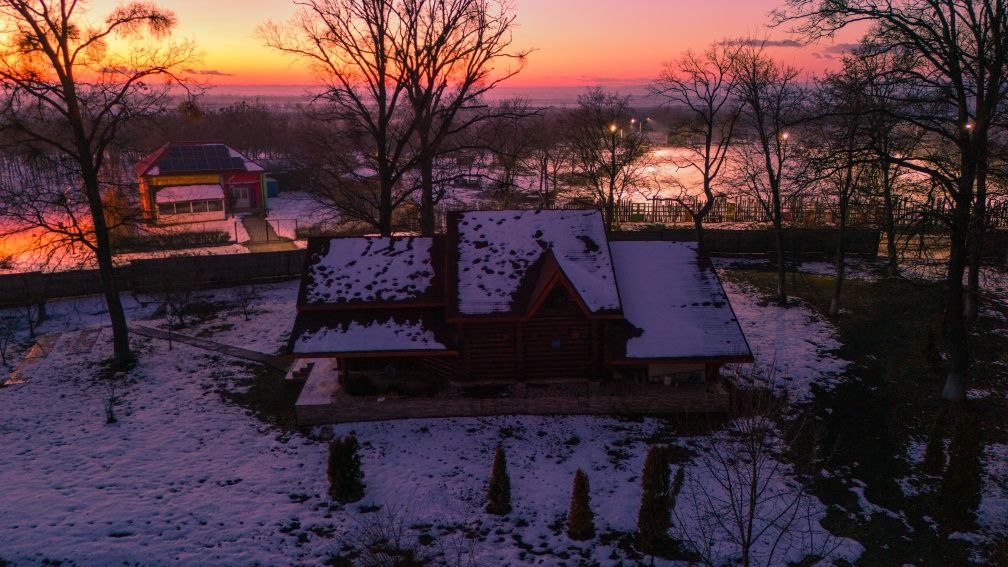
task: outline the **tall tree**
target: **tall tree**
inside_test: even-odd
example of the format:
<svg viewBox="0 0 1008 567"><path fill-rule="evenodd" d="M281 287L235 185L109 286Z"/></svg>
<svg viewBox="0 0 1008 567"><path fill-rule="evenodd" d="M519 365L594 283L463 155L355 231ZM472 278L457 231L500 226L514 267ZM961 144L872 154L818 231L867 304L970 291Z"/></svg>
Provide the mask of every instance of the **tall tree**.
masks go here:
<svg viewBox="0 0 1008 567"><path fill-rule="evenodd" d="M909 86L902 79L903 74L899 70L905 68L912 59L899 52L880 52L864 45L843 58L843 74L858 78L862 89L857 95L864 115L864 129L869 141L867 149L877 163L870 169L871 181L870 186L882 204L879 226L885 235L886 245L887 273L891 277L899 276L897 232L897 225L902 219L897 218L897 202L903 195L902 181L907 177L907 169L899 164L902 158L915 154L917 146L921 139L921 129L898 118L898 112Z"/></svg>
<svg viewBox="0 0 1008 567"><path fill-rule="evenodd" d="M539 206L544 209L554 206L563 189L561 178L569 171L571 163L571 148L564 136L561 112L553 110L547 110L524 120L529 123L529 136L531 143L531 150L526 159L526 168L536 172L537 183L534 191L539 200Z"/></svg>
<svg viewBox="0 0 1008 567"><path fill-rule="evenodd" d="M485 118L485 113L469 112L487 91L522 69L526 52L509 52L514 18L508 3L497 0L310 0L300 4L300 11L286 24L268 22L258 29L266 45L309 62L324 87L317 99L332 111L327 117L339 127L364 133L365 143L359 156L363 162L332 181L350 185L349 190L374 193L364 200L374 202L371 214L353 213L385 235L392 234L393 211L411 197L411 187L401 187L407 173L419 169L422 232L429 235L434 229L434 164L448 138ZM503 70L494 66L506 58L516 64Z"/></svg>
<svg viewBox="0 0 1008 567"><path fill-rule="evenodd" d="M672 62L666 63L658 78L651 87L651 91L665 99L668 105L683 108L689 117L684 127L683 141L687 154L675 160L676 167L693 169L701 174L704 199L694 207L685 193L679 201L692 214L698 246L704 250L703 222L715 203L715 184L727 160L741 106L735 96L736 84L732 68L738 48L725 42L712 45L700 54L688 51Z"/></svg>
<svg viewBox="0 0 1008 567"><path fill-rule="evenodd" d="M487 173L495 200L505 209L516 205L525 198L529 183L526 166L535 146L536 140L534 132L535 124L530 118L530 106L526 100L513 99L501 102L494 111L495 116L484 122L479 134L480 144L488 150L492 161Z"/></svg>
<svg viewBox="0 0 1008 567"><path fill-rule="evenodd" d="M297 13L285 25L267 21L257 31L268 46L308 62L324 88L314 100L324 108L314 116L334 124L337 129L360 133L362 148L352 156L362 162L346 165L339 174L330 179L337 194L357 196L346 200L356 204L348 213L370 224L383 235L391 235L393 228L393 212L410 196L399 187L403 177L415 163L410 150L410 142L416 131L416 122L406 99L404 69L393 60L399 35L405 27L393 2L388 0L311 0L300 4ZM357 208L360 202L371 206Z"/></svg>
<svg viewBox="0 0 1008 567"><path fill-rule="evenodd" d="M0 0L0 125L18 144L35 144L73 168L76 185L72 190L83 194L88 227L76 241L91 251L96 258L113 331L114 363L121 368L132 359L126 322L113 271L112 253L103 194L109 160L119 131L127 120L159 109L167 100L171 85L188 83L177 74L195 62L193 45L170 41L170 33L176 22L174 14L150 3L133 2L114 9L103 19L90 19L86 12L86 3L49 0Z"/></svg>
<svg viewBox="0 0 1008 567"><path fill-rule="evenodd" d="M742 104L742 113L750 140L740 146L740 169L743 184L758 201L772 224L775 246L778 278L777 299L782 304L787 302L783 237L783 206L787 169L791 164L794 153L792 130L802 119L804 92L798 81L799 70L773 60L764 52L764 42L751 41L746 43L735 53L733 69L736 74L738 96Z"/></svg>
<svg viewBox="0 0 1008 567"><path fill-rule="evenodd" d="M850 71L849 66L840 71L828 73L818 84L815 93L816 105L823 114L815 122L810 132L823 141L803 154L809 166L801 169L812 173L812 183L820 187L823 193L835 206L836 244L834 258L835 280L828 314L834 318L839 317L841 293L846 273L846 240L852 201L864 182L865 173L875 162L870 159L867 148L870 143L866 130L868 104L865 100L864 76Z"/></svg>
<svg viewBox="0 0 1008 567"><path fill-rule="evenodd" d="M644 172L643 161L649 149L646 139L642 132L629 126L632 113L628 97L603 92L600 88L593 88L578 97L578 105L571 112L568 132L574 160L575 174L588 189L603 212L607 231L616 227L616 207L624 194L642 180Z"/></svg>
<svg viewBox="0 0 1008 567"><path fill-rule="evenodd" d="M524 67L527 51L511 51L512 34L515 18L510 3L504 0L400 0L394 4L405 29L395 35L395 64L401 67L407 95L416 123L415 151L420 180L420 227L423 235L433 235L435 228L434 163L439 154L446 150L445 140L496 114L470 111L481 104L481 97L501 82L515 75ZM498 65L505 62L511 64L501 69ZM506 117L514 112L505 112Z"/></svg>
<svg viewBox="0 0 1008 567"><path fill-rule="evenodd" d="M872 23L866 44L881 53L899 50L912 60L902 71L913 95L898 111L900 118L921 128L929 137L916 154L900 160L903 166L930 176L945 192L953 207L949 218L950 247L947 272L949 369L942 395L949 400L964 400L969 373L969 317L976 309L979 290L979 261L982 250L992 138L996 135L1008 89L1008 0L898 0L882 3L871 0L788 0L787 7L775 15L778 22L795 24L798 30L813 40L830 35L854 22ZM968 287L962 284L968 266L977 268L970 271Z"/></svg>

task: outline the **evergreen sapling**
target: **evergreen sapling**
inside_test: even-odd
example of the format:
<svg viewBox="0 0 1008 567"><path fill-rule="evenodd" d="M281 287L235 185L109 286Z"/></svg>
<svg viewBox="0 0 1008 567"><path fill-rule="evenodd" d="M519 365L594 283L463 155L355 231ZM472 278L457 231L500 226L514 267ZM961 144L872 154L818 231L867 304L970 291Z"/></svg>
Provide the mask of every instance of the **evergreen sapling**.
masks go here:
<svg viewBox="0 0 1008 567"><path fill-rule="evenodd" d="M498 445L495 452L492 469L492 473L487 490L487 501L486 512L497 515L507 515L511 510L511 506L510 483L504 451L502 446Z"/></svg>
<svg viewBox="0 0 1008 567"><path fill-rule="evenodd" d="M595 537L595 528L589 498L589 483L588 478L582 470L578 469L574 478L570 508L567 519L569 537L574 540L588 540Z"/></svg>
<svg viewBox="0 0 1008 567"><path fill-rule="evenodd" d="M364 477L360 457L358 453L359 444L355 435L351 434L341 439L336 438L329 444L328 475L330 486L330 497L335 501L343 503L350 503L358 501L364 496L365 485L363 481Z"/></svg>

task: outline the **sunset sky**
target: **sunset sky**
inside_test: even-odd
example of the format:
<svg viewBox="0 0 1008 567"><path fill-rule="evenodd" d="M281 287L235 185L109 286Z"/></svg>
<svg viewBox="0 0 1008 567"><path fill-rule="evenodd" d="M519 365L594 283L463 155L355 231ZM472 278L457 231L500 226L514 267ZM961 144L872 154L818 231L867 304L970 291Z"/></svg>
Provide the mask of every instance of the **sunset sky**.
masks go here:
<svg viewBox="0 0 1008 567"><path fill-rule="evenodd" d="M663 63L686 48L700 49L714 41L755 35L779 41L792 39L785 30L765 30L769 11L781 4L778 0L617 0L514 0L518 26L514 31L515 47L535 49L525 70L507 83L510 88L601 85L615 87L646 83L658 73ZM179 19L178 36L196 41L205 54L203 66L207 79L226 90L229 85L302 85L314 82L303 64L266 48L255 34L256 27L267 20L284 21L296 10L292 2L281 0L162 0L159 4L174 11ZM842 45L820 45L809 47L796 46L775 48L773 54L814 74L835 63L835 53ZM101 16L118 3L114 0L94 0L91 4L92 16ZM850 42L858 39L850 34L837 41Z"/></svg>

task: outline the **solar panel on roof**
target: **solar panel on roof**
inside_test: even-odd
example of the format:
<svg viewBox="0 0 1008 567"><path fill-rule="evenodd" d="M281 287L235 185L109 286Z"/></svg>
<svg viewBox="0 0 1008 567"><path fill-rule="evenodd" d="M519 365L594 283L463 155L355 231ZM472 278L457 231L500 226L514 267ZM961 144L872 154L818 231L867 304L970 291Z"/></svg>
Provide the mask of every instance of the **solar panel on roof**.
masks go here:
<svg viewBox="0 0 1008 567"><path fill-rule="evenodd" d="M199 145L171 145L156 163L163 173L176 172L197 172L206 171L245 170L245 160L240 157L232 156L227 146L220 144L203 144Z"/></svg>

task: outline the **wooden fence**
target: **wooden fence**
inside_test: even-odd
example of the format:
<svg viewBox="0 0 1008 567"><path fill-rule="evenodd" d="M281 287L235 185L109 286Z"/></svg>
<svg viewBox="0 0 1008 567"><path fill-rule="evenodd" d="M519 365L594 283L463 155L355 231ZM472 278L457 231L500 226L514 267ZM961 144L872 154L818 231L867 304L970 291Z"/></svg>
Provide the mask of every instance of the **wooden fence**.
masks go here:
<svg viewBox="0 0 1008 567"><path fill-rule="evenodd" d="M772 230L732 230L710 228L704 232L705 244L710 254L723 255L772 255L776 253L774 234ZM783 243L786 256L796 260L830 257L836 250L837 236L835 231L820 229L786 229L783 234ZM845 246L848 254L852 256L873 257L877 255L880 239L880 231L869 229L849 229L845 238ZM695 240L693 230L681 228L615 232L610 235L610 240L655 240L688 241Z"/></svg>
<svg viewBox="0 0 1008 567"><path fill-rule="evenodd" d="M669 225L692 224L693 216L690 210L698 210L700 202L695 198L686 204L676 199L654 199L644 202L624 200L616 204L615 215L619 224L634 223L665 224ZM835 226L839 217L838 204L825 198L798 197L786 200L782 205L782 215L785 226L800 228ZM723 197L716 199L704 222L711 225L732 223L747 224L770 223L771 219L757 199L745 196ZM901 229L937 226L950 215L949 205L943 201L917 201L899 198L894 204L893 214L896 225ZM879 228L883 225L884 209L879 201L857 201L850 204L848 210L848 227ZM443 202L436 209L439 226L444 227L448 213L454 210L498 210L501 204L491 201L461 203ZM987 229L1008 229L1008 200L992 200L987 206ZM553 210L595 208L595 204L589 200L576 199L547 207ZM531 209L538 207L539 203L517 203L514 208ZM401 228L407 230L417 228L408 223Z"/></svg>
<svg viewBox="0 0 1008 567"><path fill-rule="evenodd" d="M262 283L296 279L302 274L305 251L300 249L290 251L208 256L180 256L132 261L128 265L116 268L115 273L118 288L123 291L152 292L169 288L183 287L196 289L234 286L252 283ZM55 298L99 294L103 292L98 270L75 270L58 272L32 272L0 275L0 308L34 303Z"/></svg>
<svg viewBox="0 0 1008 567"><path fill-rule="evenodd" d="M616 217L620 223L636 222L666 224L688 224L693 222L693 216L689 211L699 209L699 203L695 198L687 205L675 199L654 199L647 202L620 201L616 208ZM781 204L784 224L794 227L836 226L839 215L839 208L836 202L820 198L792 198ZM751 197L740 196L732 198L723 197L716 199L712 208L705 219L705 224L738 223L767 223L771 221L764 208L758 200ZM901 198L894 203L893 217L898 227L904 228L941 223L942 219L948 218L951 212L948 204L943 201L921 202ZM878 201L851 202L848 211L848 225L854 227L881 227L884 215L884 208ZM987 228L992 229L1008 229L1008 201L991 200L987 207Z"/></svg>

